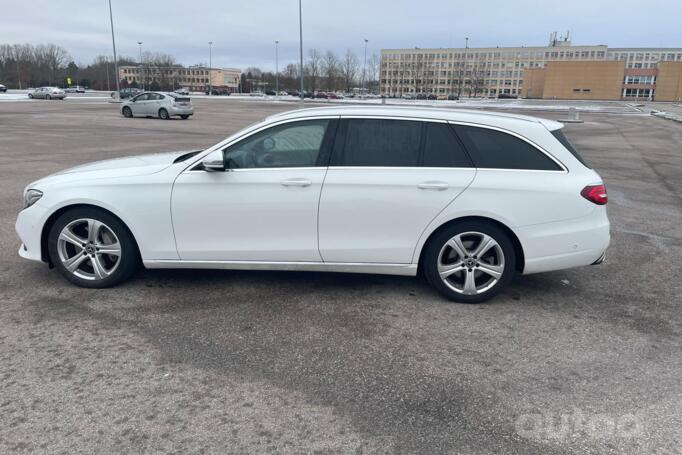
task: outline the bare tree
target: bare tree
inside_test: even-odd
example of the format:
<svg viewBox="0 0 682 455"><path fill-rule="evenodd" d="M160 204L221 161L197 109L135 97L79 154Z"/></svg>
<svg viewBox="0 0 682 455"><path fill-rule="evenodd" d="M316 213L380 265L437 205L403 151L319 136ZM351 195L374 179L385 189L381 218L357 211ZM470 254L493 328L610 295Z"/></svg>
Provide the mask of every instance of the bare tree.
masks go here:
<svg viewBox="0 0 682 455"><path fill-rule="evenodd" d="M356 55L348 48L341 63L341 74L344 83L344 87L346 91L351 91L353 85L357 74L359 65L359 61Z"/></svg>
<svg viewBox="0 0 682 455"><path fill-rule="evenodd" d="M381 67L381 60L378 54L372 54L368 62L367 72L368 78L368 88L372 91L379 91L380 84L379 83Z"/></svg>
<svg viewBox="0 0 682 455"><path fill-rule="evenodd" d="M332 51L328 51L325 55L322 60L322 72L326 78L327 88L328 91L336 91L336 81L338 76L339 68L338 59Z"/></svg>
<svg viewBox="0 0 682 455"><path fill-rule="evenodd" d="M53 84L57 84L57 75L58 71L65 67L65 66L70 59L68 52L61 47L53 44L46 44L43 49L45 61L50 71L50 82Z"/></svg>
<svg viewBox="0 0 682 455"><path fill-rule="evenodd" d="M313 48L309 52L308 60L306 66L306 71L309 79L312 92L315 92L317 85L317 79L319 78L321 69L321 56L317 50Z"/></svg>

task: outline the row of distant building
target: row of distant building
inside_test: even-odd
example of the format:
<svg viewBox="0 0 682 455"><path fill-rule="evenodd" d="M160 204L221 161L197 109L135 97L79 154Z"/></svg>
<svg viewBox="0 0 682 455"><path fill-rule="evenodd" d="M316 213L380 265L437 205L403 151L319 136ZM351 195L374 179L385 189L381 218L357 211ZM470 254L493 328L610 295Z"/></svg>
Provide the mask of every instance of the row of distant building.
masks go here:
<svg viewBox="0 0 682 455"><path fill-rule="evenodd" d="M414 49L386 49L381 51L380 85L382 93L396 97L412 93L454 94L461 96L497 97L501 95L546 99L635 100L682 101L682 48L610 48L604 45L573 46L567 38L557 40L554 34L548 46L534 47L521 47Z"/></svg>
<svg viewBox="0 0 682 455"><path fill-rule="evenodd" d="M554 34L548 46L522 47L416 49L385 49L381 51L380 76L380 90L383 95L398 97L408 94L424 93L446 95L496 97L503 95L545 99L682 101L682 48L610 48L604 45L573 46L568 39L557 39ZM231 92L239 91L241 71L235 68L181 67L158 68L141 66L120 66L119 77L130 84L169 83L195 91L207 91L209 86L222 87Z"/></svg>

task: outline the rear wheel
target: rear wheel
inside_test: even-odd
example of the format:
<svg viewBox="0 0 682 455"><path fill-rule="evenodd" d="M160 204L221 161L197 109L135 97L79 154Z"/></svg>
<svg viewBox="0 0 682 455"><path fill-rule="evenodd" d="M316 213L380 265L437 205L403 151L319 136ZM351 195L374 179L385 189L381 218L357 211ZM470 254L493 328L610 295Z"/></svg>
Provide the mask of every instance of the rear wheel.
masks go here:
<svg viewBox="0 0 682 455"><path fill-rule="evenodd" d="M34 98L32 94L29 93L28 96L29 99L33 99Z"/></svg>
<svg viewBox="0 0 682 455"><path fill-rule="evenodd" d="M103 288L113 286L127 279L137 270L139 263L139 256L135 242L129 231L122 222L107 212L94 208L75 208L64 213L55 222L48 235L48 252L52 263L67 280L79 286L91 288Z"/></svg>
<svg viewBox="0 0 682 455"><path fill-rule="evenodd" d="M424 253L423 262L424 273L430 284L439 292L452 301L464 303L481 303L493 297L509 284L514 274L516 261L514 247L507 233L491 223L479 221L466 221L448 226L430 240Z"/></svg>
<svg viewBox="0 0 682 455"><path fill-rule="evenodd" d="M124 117L128 118L132 118L133 116L133 114L131 108L127 106L126 106L122 109L122 113Z"/></svg>
<svg viewBox="0 0 682 455"><path fill-rule="evenodd" d="M159 111L159 118L166 120L168 120L170 117L168 112L165 108L161 108Z"/></svg>

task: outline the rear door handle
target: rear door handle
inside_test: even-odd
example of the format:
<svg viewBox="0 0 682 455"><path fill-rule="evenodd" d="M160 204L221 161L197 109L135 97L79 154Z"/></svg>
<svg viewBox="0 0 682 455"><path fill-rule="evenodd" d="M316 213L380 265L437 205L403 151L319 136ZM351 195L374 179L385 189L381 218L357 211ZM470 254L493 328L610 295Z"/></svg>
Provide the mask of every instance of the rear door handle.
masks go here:
<svg viewBox="0 0 682 455"><path fill-rule="evenodd" d="M424 182L420 183L417 185L419 189L428 190L436 190L441 191L446 190L449 188L449 184L445 182L435 181L427 181L429 182Z"/></svg>
<svg viewBox="0 0 682 455"><path fill-rule="evenodd" d="M311 185L312 181L308 179L300 178L291 178L293 179L288 179L281 182L281 185L288 187L294 186L301 187L306 187Z"/></svg>

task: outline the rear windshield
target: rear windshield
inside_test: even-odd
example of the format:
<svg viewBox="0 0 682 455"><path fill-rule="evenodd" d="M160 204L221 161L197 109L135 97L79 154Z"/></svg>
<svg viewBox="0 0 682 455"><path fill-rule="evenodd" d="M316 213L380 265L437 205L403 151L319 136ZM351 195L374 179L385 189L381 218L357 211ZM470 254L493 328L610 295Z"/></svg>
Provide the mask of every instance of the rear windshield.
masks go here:
<svg viewBox="0 0 682 455"><path fill-rule="evenodd" d="M178 95L180 94L169 93L168 95L175 99L176 102L190 102L190 98L189 97Z"/></svg>
<svg viewBox="0 0 682 455"><path fill-rule="evenodd" d="M573 156L585 166L589 168L590 167L578 152L575 148L568 140L560 129L556 129L558 130L551 131L552 135L568 150L573 154Z"/></svg>

